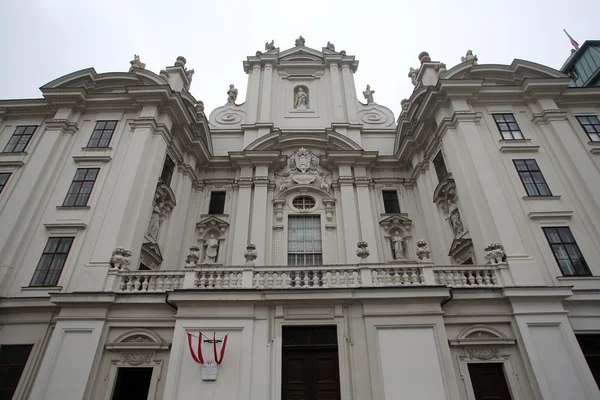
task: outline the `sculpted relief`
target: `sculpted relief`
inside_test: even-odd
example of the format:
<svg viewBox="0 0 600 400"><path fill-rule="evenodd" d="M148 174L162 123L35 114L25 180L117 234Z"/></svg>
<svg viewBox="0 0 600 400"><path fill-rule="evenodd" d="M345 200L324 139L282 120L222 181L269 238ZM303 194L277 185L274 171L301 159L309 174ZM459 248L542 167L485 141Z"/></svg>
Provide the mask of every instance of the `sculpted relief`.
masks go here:
<svg viewBox="0 0 600 400"><path fill-rule="evenodd" d="M288 165L282 170L275 174L278 188L282 191L295 184L300 184L305 185L310 184L314 184L328 192L332 181L332 174L322 169L319 165L319 158L309 150L304 148L300 148L291 155L288 160Z"/></svg>

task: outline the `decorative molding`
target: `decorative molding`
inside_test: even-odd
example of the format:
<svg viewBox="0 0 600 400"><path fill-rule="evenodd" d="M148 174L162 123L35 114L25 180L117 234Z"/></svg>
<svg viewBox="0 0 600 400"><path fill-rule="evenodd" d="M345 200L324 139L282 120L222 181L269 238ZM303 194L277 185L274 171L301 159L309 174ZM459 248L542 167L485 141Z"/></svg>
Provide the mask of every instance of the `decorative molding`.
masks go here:
<svg viewBox="0 0 600 400"><path fill-rule="evenodd" d="M150 363L154 357L154 353L122 353L121 355L122 361L135 366Z"/></svg>
<svg viewBox="0 0 600 400"><path fill-rule="evenodd" d="M538 211L536 212L530 212L528 215L529 218L533 220L544 220L548 219L557 220L570 220L573 214L573 211Z"/></svg>
<svg viewBox="0 0 600 400"><path fill-rule="evenodd" d="M555 195L553 196L523 196L522 199L526 201L534 201L553 200L558 200L562 197L559 195Z"/></svg>
<svg viewBox="0 0 600 400"><path fill-rule="evenodd" d="M113 341L106 344L105 347L108 350L167 350L170 348L170 344L163 341L157 334L150 330L146 329L133 329L122 334ZM149 355L154 353L145 353Z"/></svg>
<svg viewBox="0 0 600 400"><path fill-rule="evenodd" d="M541 146L535 145L523 145L517 146L519 145L515 146L501 146L499 150L503 153L524 152L538 152L540 147Z"/></svg>
<svg viewBox="0 0 600 400"><path fill-rule="evenodd" d="M112 156L91 155L81 155L79 156L72 156L73 160L77 163L88 162L95 162L104 163L108 162L112 160Z"/></svg>
<svg viewBox="0 0 600 400"><path fill-rule="evenodd" d="M87 224L83 223L79 223L71 222L73 223L66 222L62 222L64 223L52 223L44 224L44 226L47 230L51 231L56 230L82 230L87 228Z"/></svg>

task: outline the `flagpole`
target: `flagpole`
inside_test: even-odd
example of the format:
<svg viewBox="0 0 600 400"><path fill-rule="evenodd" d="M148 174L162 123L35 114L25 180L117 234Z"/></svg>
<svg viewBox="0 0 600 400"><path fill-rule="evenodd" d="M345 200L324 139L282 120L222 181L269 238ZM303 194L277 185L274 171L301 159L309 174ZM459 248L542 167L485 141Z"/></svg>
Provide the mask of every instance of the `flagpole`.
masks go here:
<svg viewBox="0 0 600 400"><path fill-rule="evenodd" d="M570 41L572 46L577 50L579 49L579 45L578 42L573 39L565 29L563 29L563 31L568 37Z"/></svg>

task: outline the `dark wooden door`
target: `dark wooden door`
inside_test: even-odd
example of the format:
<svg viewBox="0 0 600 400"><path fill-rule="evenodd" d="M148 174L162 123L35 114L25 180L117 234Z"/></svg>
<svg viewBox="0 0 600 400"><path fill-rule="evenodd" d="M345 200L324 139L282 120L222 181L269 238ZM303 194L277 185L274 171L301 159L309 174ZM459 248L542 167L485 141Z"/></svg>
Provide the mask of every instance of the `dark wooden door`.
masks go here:
<svg viewBox="0 0 600 400"><path fill-rule="evenodd" d="M337 349L322 349L305 347L301 349L284 349L282 360L282 400L340 400L340 391L338 361Z"/></svg>
<svg viewBox="0 0 600 400"><path fill-rule="evenodd" d="M510 394L504 373L502 363L470 363L468 365L469 373L473 387L476 400L511 400Z"/></svg>

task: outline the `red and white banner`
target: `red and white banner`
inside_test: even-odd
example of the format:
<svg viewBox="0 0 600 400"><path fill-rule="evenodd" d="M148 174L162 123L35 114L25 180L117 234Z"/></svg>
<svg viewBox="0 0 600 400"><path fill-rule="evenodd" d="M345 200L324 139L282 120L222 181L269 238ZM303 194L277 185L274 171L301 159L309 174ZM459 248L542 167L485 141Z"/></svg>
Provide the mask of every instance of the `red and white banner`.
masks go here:
<svg viewBox="0 0 600 400"><path fill-rule="evenodd" d="M198 335L194 335L190 333L187 333L188 345L191 355L194 361L200 364L204 364L206 362L211 363L211 360L205 360L202 350L202 346L203 342L212 343L214 362L219 365L222 363L226 349L228 334L223 337L220 351L218 351L218 341L216 338L216 333L213 332L213 338L211 339L202 334L202 332L198 332Z"/></svg>

